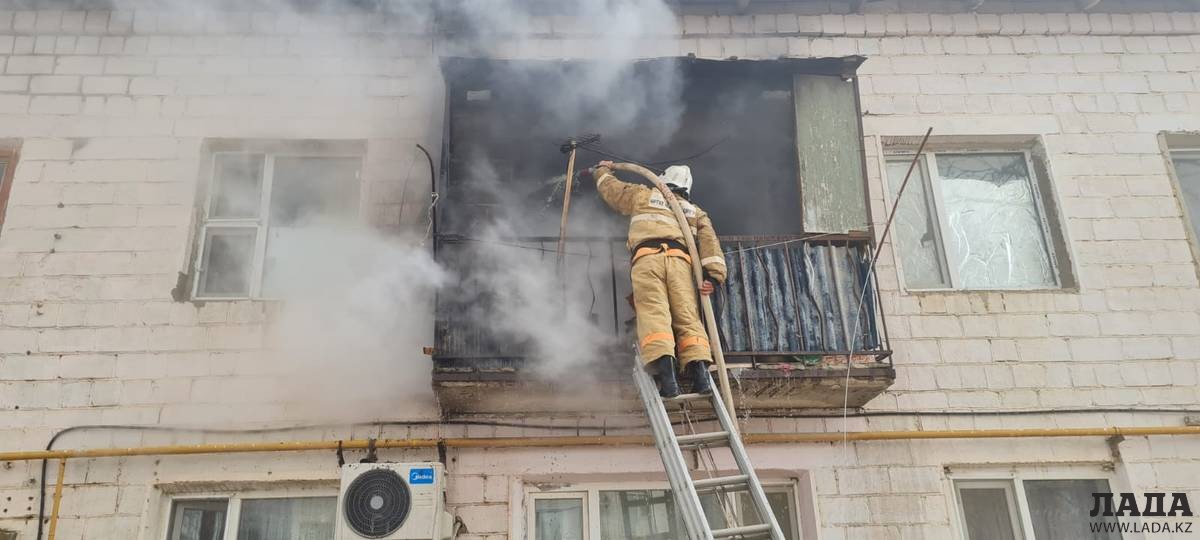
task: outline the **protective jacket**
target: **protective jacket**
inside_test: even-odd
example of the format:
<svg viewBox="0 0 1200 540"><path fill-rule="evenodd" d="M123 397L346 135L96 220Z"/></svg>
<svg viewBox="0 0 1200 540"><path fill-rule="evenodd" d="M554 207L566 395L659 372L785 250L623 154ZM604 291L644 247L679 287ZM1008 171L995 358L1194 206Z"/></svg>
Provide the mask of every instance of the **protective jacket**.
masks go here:
<svg viewBox="0 0 1200 540"><path fill-rule="evenodd" d="M598 167L594 172L598 190L603 200L614 210L630 217L627 245L631 251L633 261L631 275L639 341L643 360L648 363L667 355L675 356L683 366L694 361L711 361L711 350L700 316L690 258L682 231L663 194L656 189L624 182L616 178L608 168ZM719 283L724 281L727 274L724 256L708 215L697 206L680 198L679 203L695 238L706 278Z"/></svg>
<svg viewBox="0 0 1200 540"><path fill-rule="evenodd" d="M603 200L616 211L630 217L627 246L632 252L640 245L653 240L669 240L685 245L685 240L674 214L662 193L655 189L643 185L627 183L617 179L610 169L598 166L594 172L598 190ZM726 264L718 239L708 215L698 206L681 198L677 199L693 233L706 277L718 283L723 283L727 275ZM687 253L684 249L682 255L687 259ZM635 261L640 254L634 252Z"/></svg>

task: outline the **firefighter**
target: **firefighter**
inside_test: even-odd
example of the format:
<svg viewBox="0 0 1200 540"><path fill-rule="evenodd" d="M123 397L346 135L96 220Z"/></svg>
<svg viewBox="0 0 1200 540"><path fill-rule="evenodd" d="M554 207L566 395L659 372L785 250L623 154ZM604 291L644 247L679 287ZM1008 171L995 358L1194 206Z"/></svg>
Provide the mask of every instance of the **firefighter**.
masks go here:
<svg viewBox="0 0 1200 540"><path fill-rule="evenodd" d="M679 369L690 378L694 393L711 393L708 365L712 362L712 353L700 316L690 257L677 220L663 194L658 190L642 185L623 182L613 175L611 161L601 161L592 173L601 197L613 210L630 217L627 245L632 255L631 277L639 343L646 364L645 369L659 381L661 397L676 397L680 392L675 372ZM670 166L660 178L676 196L697 243L705 278L698 288L700 294L709 295L726 277L725 260L708 214L688 200L693 180L688 166Z"/></svg>

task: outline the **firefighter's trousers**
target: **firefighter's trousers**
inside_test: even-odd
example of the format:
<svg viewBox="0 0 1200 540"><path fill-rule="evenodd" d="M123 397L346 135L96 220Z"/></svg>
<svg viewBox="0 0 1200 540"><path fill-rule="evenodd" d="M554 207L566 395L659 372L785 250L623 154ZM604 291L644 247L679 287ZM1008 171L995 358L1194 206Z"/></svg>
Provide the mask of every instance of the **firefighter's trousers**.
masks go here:
<svg viewBox="0 0 1200 540"><path fill-rule="evenodd" d="M711 361L712 354L701 320L691 264L685 253L665 250L641 255L633 263L631 276L638 335L644 362L649 363L665 355L671 355L679 359L681 367L698 360Z"/></svg>

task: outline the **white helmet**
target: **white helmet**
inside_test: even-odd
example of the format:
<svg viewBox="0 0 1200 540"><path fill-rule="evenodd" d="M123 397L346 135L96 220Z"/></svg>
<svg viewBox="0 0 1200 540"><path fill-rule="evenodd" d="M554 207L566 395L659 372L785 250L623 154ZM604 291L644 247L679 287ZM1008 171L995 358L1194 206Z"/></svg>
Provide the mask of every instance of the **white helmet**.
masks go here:
<svg viewBox="0 0 1200 540"><path fill-rule="evenodd" d="M667 168L664 174L660 177L664 183L671 187L681 189L689 193L693 183L692 175L689 167L685 165L674 165Z"/></svg>

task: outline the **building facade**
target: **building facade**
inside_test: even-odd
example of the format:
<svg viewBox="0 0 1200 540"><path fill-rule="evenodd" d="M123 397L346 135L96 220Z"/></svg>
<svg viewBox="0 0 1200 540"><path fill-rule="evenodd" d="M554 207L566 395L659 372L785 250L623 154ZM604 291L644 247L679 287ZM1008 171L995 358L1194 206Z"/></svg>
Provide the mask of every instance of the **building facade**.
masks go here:
<svg viewBox="0 0 1200 540"><path fill-rule="evenodd" d="M614 3L608 8L461 4L451 10L422 3L223 6L19 6L0 14L0 452L286 441L527 438L645 434L637 408L596 406L622 391L619 384L581 402L576 388L604 387L572 362L541 371L501 364L490 379L476 360L447 359L436 305L466 280L446 258L452 245L482 240L504 248L508 232L455 229L499 203L461 197L539 168L467 156L508 149L502 141L555 132L535 119L481 106L527 89L557 119L539 78L486 89L468 76L522 62L603 64L552 82L562 93L622 104L599 115L605 143L702 88L751 81L751 104L782 98L783 117L747 106L754 125L665 146L677 157L729 138L731 167L754 167L779 155L800 174L798 207L753 197L776 184L751 185L713 219L755 250L771 235L797 234L786 242L862 242L857 276L838 296L842 325L821 318L824 347L791 346L802 380L770 400L773 378L746 367L739 412L745 434L828 434L828 441L750 444L750 453L790 539L1191 538L1200 528L1192 515L1090 516L1096 493L1164 495L1200 507L1200 439L1194 434L984 438L996 430L1185 427L1200 413L1200 11L1190 1L890 1ZM328 450L75 458L66 461L56 538L333 538L340 458ZM657 452L641 444L591 446L561 446L380 448L381 461L442 461L447 471L446 506L464 525L459 538L671 538L678 534ZM556 358L594 347L575 338L596 325L539 312L542 269L519 266L543 251L488 259L516 306L510 319L487 322ZM58 461L0 460L0 528L29 540L48 527ZM651 59L689 59L714 71L665 78ZM611 308L593 308L619 332L622 286L611 279ZM565 168L555 140L523 151ZM675 93L621 93L630 72L649 88L673 88ZM802 86L809 74L845 84L837 94ZM734 183L738 174L700 175L695 189ZM694 126L686 106L664 138ZM1114 521L1135 526L1122 534L1089 528ZM619 278L619 249L602 261ZM746 355L779 351L747 340ZM950 431L954 438L922 438L920 433ZM864 183L821 182L845 174ZM849 106L853 117L819 114ZM527 320L562 323L530 330ZM571 337L545 345L543 333ZM730 469L720 457L706 468ZM581 167L600 157L582 152Z"/></svg>

